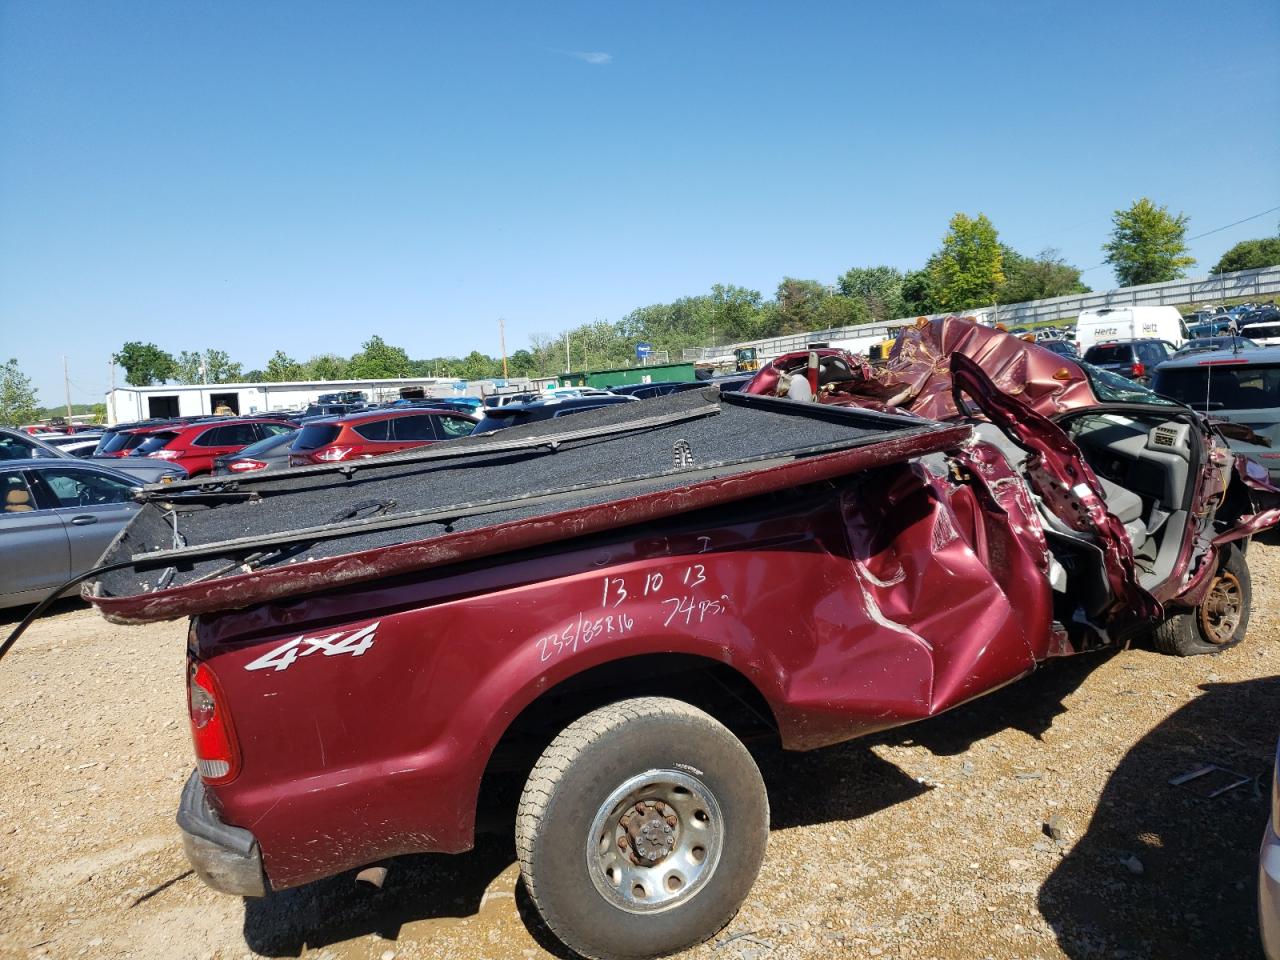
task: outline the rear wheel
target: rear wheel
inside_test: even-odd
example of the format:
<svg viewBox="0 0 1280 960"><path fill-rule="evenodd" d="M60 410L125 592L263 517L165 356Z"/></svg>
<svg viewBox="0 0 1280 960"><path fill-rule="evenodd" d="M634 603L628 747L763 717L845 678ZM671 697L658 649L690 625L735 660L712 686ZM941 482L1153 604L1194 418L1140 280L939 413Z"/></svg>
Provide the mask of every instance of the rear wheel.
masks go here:
<svg viewBox="0 0 1280 960"><path fill-rule="evenodd" d="M709 715L681 701L657 697L624 700L589 713L566 728L543 753L526 782L517 817L516 844L523 878L533 903L553 933L567 946L586 957L632 960L662 956L692 946L715 934L733 917L753 884L763 858L768 832L768 805L764 786L754 761L736 736Z"/></svg>
<svg viewBox="0 0 1280 960"><path fill-rule="evenodd" d="M1226 547L1208 593L1202 603L1194 611L1175 615L1156 626L1152 634L1153 646L1160 652L1180 656L1189 656L1216 652L1235 645L1245 638L1249 621L1251 601L1251 581L1246 559L1235 544Z"/></svg>

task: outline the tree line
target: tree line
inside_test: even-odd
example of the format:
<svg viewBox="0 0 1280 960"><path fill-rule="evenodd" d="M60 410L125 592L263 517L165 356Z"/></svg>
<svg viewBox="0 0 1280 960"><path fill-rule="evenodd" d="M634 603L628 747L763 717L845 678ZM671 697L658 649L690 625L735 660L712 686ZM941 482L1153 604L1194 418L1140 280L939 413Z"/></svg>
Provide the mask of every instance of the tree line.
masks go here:
<svg viewBox="0 0 1280 960"><path fill-rule="evenodd" d="M631 365L639 342L677 358L682 348L730 343L932 313L969 310L997 303L1007 304L1089 292L1078 269L1051 247L1028 256L1002 242L994 225L983 213L953 215L938 249L917 269L904 270L884 265L850 268L831 282L784 276L769 298L757 290L730 284L714 284L709 292L636 308L617 321L593 321L555 335L537 334L507 358L507 375L514 377L549 376L566 370ZM221 349L171 354L152 343L127 342L116 356L131 385L363 379L436 376L481 379L502 377L502 360L484 353L412 359L406 350L374 335L350 358L328 353L299 360L278 349L264 368L246 370ZM1122 287L1178 279L1195 263L1187 247L1188 217L1144 197L1113 214L1111 231L1102 250ZM1211 272L1218 273L1280 263L1279 237L1241 242L1226 253Z"/></svg>

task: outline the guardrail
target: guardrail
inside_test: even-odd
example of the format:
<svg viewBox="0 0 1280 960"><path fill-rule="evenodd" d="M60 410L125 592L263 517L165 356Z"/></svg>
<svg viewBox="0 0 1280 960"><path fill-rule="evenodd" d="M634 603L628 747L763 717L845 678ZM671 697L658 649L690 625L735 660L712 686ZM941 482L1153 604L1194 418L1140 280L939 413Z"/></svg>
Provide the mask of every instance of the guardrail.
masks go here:
<svg viewBox="0 0 1280 960"><path fill-rule="evenodd" d="M1280 265L1203 278L1171 281L1006 305L991 305L958 312L982 316L985 320L1013 325L1074 319L1082 310L1127 305L1186 305L1230 299L1270 297L1280 293ZM916 317L836 328L715 347L684 348L682 356L686 361L703 362L732 358L736 349L755 348L761 362L785 353L803 349L811 342L831 342L892 335L900 327L914 323ZM944 312L931 317L947 316Z"/></svg>

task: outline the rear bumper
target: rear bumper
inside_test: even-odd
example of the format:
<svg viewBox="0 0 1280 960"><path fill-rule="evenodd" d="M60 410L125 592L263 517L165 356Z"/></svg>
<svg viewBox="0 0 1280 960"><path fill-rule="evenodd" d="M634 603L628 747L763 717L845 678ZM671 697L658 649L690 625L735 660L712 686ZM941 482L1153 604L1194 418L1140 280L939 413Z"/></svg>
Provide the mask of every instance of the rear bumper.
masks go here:
<svg viewBox="0 0 1280 960"><path fill-rule="evenodd" d="M1277 834L1280 825L1269 820L1265 833L1260 853L1259 872L1259 924L1264 956L1270 960L1280 960L1280 838Z"/></svg>
<svg viewBox="0 0 1280 960"><path fill-rule="evenodd" d="M203 781L194 770L184 787L176 819L183 835L184 850L191 865L199 877L211 887L222 892L243 896L265 896L267 888L260 847L255 837L248 830L224 824L209 805Z"/></svg>

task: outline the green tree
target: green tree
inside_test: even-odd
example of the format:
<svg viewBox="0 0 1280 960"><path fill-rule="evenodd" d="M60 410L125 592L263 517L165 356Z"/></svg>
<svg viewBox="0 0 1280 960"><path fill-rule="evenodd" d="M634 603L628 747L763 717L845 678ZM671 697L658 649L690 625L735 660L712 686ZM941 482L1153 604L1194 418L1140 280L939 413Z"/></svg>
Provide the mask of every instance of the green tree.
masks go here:
<svg viewBox="0 0 1280 960"><path fill-rule="evenodd" d="M30 380L19 368L16 359L12 358L0 366L0 424L20 425L35 419L38 410L37 401L37 392Z"/></svg>
<svg viewBox="0 0 1280 960"><path fill-rule="evenodd" d="M821 328L823 324L819 318L819 307L822 301L830 295L824 285L815 280L805 280L785 277L778 286L775 296L778 312L778 334L786 334L806 332Z"/></svg>
<svg viewBox="0 0 1280 960"><path fill-rule="evenodd" d="M765 335L762 331L762 297L761 292L730 284L714 284L710 299L712 329L708 346L726 342L755 339Z"/></svg>
<svg viewBox="0 0 1280 960"><path fill-rule="evenodd" d="M1144 197L1132 204L1129 208L1115 211L1110 239L1103 247L1106 262L1112 266L1119 285L1126 286L1164 282L1180 278L1195 261L1188 253L1185 235L1189 219L1185 214L1171 215L1165 206L1156 204Z"/></svg>
<svg viewBox="0 0 1280 960"><path fill-rule="evenodd" d="M174 379L183 384L197 384L202 383L215 384L243 381L242 364L231 361L228 352L215 349L207 349L203 351L182 351L176 361Z"/></svg>
<svg viewBox="0 0 1280 960"><path fill-rule="evenodd" d="M1046 248L1035 258L1025 257L1005 246L1002 259L1006 280L998 294L999 302L1012 304L1054 297L1090 292L1090 288L1081 282L1081 273L1079 269L1067 263L1056 249Z"/></svg>
<svg viewBox="0 0 1280 960"><path fill-rule="evenodd" d="M906 315L906 304L903 294L904 274L890 265L864 268L851 268L838 279L838 287L843 296L862 301L871 320L897 319Z"/></svg>
<svg viewBox="0 0 1280 960"><path fill-rule="evenodd" d="M474 380L501 377L501 360L488 356L477 351L472 351L469 355L457 361L454 367L455 371L452 375L468 380Z"/></svg>
<svg viewBox="0 0 1280 960"><path fill-rule="evenodd" d="M286 382L303 380L307 379L306 372L304 366L278 349L269 360L265 371L266 379L271 382Z"/></svg>
<svg viewBox="0 0 1280 960"><path fill-rule="evenodd" d="M931 260L929 268L931 292L942 310L962 310L994 302L1005 278L1002 268L1003 253L996 229L983 213L972 219L963 213L956 213L951 220L940 251Z"/></svg>
<svg viewBox="0 0 1280 960"><path fill-rule="evenodd" d="M112 359L125 369L126 382L133 386L148 386L163 382L176 376L177 372L174 357L154 344L132 341L124 344Z"/></svg>
<svg viewBox="0 0 1280 960"><path fill-rule="evenodd" d="M515 351L508 359L508 374L513 377L534 377L539 375L536 355L529 350L521 349Z"/></svg>
<svg viewBox="0 0 1280 960"><path fill-rule="evenodd" d="M324 381L329 381L349 379L348 361L344 358L334 354L321 354L311 358L303 365L304 379Z"/></svg>
<svg viewBox="0 0 1280 960"><path fill-rule="evenodd" d="M940 310L932 290L930 270L927 266L922 269L906 273L903 280L902 293L904 304L904 316L916 316L932 314Z"/></svg>
<svg viewBox="0 0 1280 960"><path fill-rule="evenodd" d="M404 348L389 345L377 334L362 344L362 350L353 356L348 364L347 377L353 379L376 379L405 377L410 375L411 362Z"/></svg>
<svg viewBox="0 0 1280 960"><path fill-rule="evenodd" d="M1210 272L1216 274L1266 267L1280 264L1280 236L1270 238L1242 241L1228 250Z"/></svg>

